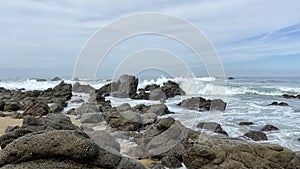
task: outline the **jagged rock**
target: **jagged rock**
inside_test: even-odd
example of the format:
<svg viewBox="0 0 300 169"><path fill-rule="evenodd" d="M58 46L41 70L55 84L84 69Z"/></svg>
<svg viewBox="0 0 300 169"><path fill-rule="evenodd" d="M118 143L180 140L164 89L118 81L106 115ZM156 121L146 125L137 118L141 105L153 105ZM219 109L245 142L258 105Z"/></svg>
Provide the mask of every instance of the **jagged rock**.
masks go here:
<svg viewBox="0 0 300 169"><path fill-rule="evenodd" d="M80 93L95 93L95 88L91 87L93 86L87 85L83 85L78 82L77 82L73 85L73 89L72 87L73 92Z"/></svg>
<svg viewBox="0 0 300 169"><path fill-rule="evenodd" d="M152 163L148 165L148 168L151 169L165 169L165 167L160 163Z"/></svg>
<svg viewBox="0 0 300 169"><path fill-rule="evenodd" d="M55 103L51 105L50 108L51 112L56 113L63 111L64 109L61 104Z"/></svg>
<svg viewBox="0 0 300 169"><path fill-rule="evenodd" d="M152 91L156 89L160 88L160 85L154 84L150 84L152 85L148 85L145 87L145 91Z"/></svg>
<svg viewBox="0 0 300 169"><path fill-rule="evenodd" d="M111 111L107 113L106 117L106 121L108 125L119 130L124 131L135 131L140 130L143 125L142 122L141 115L137 113L130 110L129 111L121 112L118 111L114 109L111 110Z"/></svg>
<svg viewBox="0 0 300 169"><path fill-rule="evenodd" d="M239 125L242 126L246 126L253 125L255 123L251 122L240 122Z"/></svg>
<svg viewBox="0 0 300 169"><path fill-rule="evenodd" d="M176 157L172 156L166 156L161 159L161 163L166 167L171 168L178 168L182 167L182 165L180 161L180 159L179 161Z"/></svg>
<svg viewBox="0 0 300 169"><path fill-rule="evenodd" d="M162 87L159 88L165 93L165 94L167 98L176 97L174 96L181 95L185 95L185 92L181 89L177 83L171 81L167 81L169 82L164 83Z"/></svg>
<svg viewBox="0 0 300 169"><path fill-rule="evenodd" d="M42 102L36 102L38 103L33 103L35 104L31 106L33 107L27 108L29 109L24 110L24 114L26 115L35 116L43 116L48 114L49 112L50 114L50 109L48 105L46 103Z"/></svg>
<svg viewBox="0 0 300 169"><path fill-rule="evenodd" d="M136 77L128 75L122 75L117 82L117 90L111 94L115 97L125 98L129 98L137 92L138 80Z"/></svg>
<svg viewBox="0 0 300 169"><path fill-rule="evenodd" d="M149 100L150 94L149 93L145 93L147 92L143 89L141 89L140 88L139 93L137 93L133 94L130 98L132 99L141 100Z"/></svg>
<svg viewBox="0 0 300 169"><path fill-rule="evenodd" d="M267 135L265 133L258 131L251 131L245 134L244 135L244 136L249 138L255 141L257 141L268 140Z"/></svg>
<svg viewBox="0 0 300 169"><path fill-rule="evenodd" d="M264 126L260 131L273 131L278 130L280 129L272 125L268 124Z"/></svg>
<svg viewBox="0 0 300 169"><path fill-rule="evenodd" d="M222 100L221 99L207 100L201 97L191 97L193 98L186 99L177 104L177 105L190 110L204 111L215 110L221 111L225 111L226 107L226 103Z"/></svg>
<svg viewBox="0 0 300 169"><path fill-rule="evenodd" d="M300 165L299 155L297 155L292 151L278 145L266 144L257 144L244 141L240 140L228 139L222 139L207 135L203 133L194 133L188 137L184 143L183 161L186 167L190 169L224 168L228 169L245 168L292 168Z"/></svg>
<svg viewBox="0 0 300 169"><path fill-rule="evenodd" d="M202 122L198 124L197 127L198 128L203 129L217 133L227 135L225 136L229 136L227 132L223 130L220 124L213 122Z"/></svg>

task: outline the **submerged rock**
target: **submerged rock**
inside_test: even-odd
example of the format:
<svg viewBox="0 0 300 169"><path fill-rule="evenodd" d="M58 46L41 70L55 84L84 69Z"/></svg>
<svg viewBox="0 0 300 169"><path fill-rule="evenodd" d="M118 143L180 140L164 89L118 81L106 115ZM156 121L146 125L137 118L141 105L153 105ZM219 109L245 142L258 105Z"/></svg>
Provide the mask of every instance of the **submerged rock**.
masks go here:
<svg viewBox="0 0 300 169"><path fill-rule="evenodd" d="M253 125L255 123L251 122L240 122L239 125L242 126L246 126Z"/></svg>
<svg viewBox="0 0 300 169"><path fill-rule="evenodd" d="M267 135L265 133L258 131L251 131L245 134L244 135L244 136L249 138L255 141L261 141L268 140Z"/></svg>
<svg viewBox="0 0 300 169"><path fill-rule="evenodd" d="M260 131L273 131L278 130L280 129L272 125L268 124L264 126Z"/></svg>
<svg viewBox="0 0 300 169"><path fill-rule="evenodd" d="M272 103L268 105L270 106L289 106L288 103L283 102L277 103L279 102L272 102Z"/></svg>

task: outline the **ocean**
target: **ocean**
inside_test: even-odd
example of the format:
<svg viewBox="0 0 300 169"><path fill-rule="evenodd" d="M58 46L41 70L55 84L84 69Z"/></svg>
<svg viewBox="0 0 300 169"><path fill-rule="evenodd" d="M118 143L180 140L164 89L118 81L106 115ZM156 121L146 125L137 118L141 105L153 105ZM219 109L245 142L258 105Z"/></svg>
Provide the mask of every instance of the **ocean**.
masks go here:
<svg viewBox="0 0 300 169"><path fill-rule="evenodd" d="M210 77L206 77L190 79L180 78L169 78L161 77L156 79L140 79L139 88L142 88L149 84L162 84L168 80L172 80L178 83L187 94L184 96L177 96L166 101L169 110L175 112L175 114L167 115L159 118L170 116L180 121L187 127L197 130L196 125L200 122L214 121L220 123L223 129L228 133L230 137L237 138L242 136L250 130L260 130L264 125L269 124L274 125L281 130L268 132L267 131L268 141L262 141L262 143L272 143L284 146L294 151L300 151L300 141L297 140L300 138L300 99L286 99L281 96L284 94L289 94L296 95L300 94L300 78L294 77L260 77L258 78L240 77L233 80L227 80L226 85L219 85L215 82L221 79ZM199 96L210 99L221 98L227 102L227 106L226 111L222 113L214 112L198 112L184 109L176 105L181 100L195 96ZM5 80L0 81L0 87L4 87L8 89L16 89L25 88L25 90L44 90L48 88L53 87L59 83L51 81L39 82L33 79L25 79ZM151 105L159 102L154 101L136 100L107 97L111 101L113 106L117 106L123 103L128 103L132 106L139 104ZM107 83L107 80L81 80L80 84L89 84L97 89ZM282 102L286 102L290 106L269 106L273 101ZM250 121L255 124L251 126L238 126L241 121ZM87 102L89 95L85 94L77 95L73 97L83 97ZM77 104L69 104L65 111L71 108L81 106ZM68 80L64 81L73 85L76 81Z"/></svg>

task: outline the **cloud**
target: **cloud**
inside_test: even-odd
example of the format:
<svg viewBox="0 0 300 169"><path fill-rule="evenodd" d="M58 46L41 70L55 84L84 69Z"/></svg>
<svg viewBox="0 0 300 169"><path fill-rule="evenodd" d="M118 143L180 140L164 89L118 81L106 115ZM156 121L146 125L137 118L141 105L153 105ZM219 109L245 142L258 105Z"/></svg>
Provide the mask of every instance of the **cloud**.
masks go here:
<svg viewBox="0 0 300 169"><path fill-rule="evenodd" d="M140 12L161 12L173 15L178 16L192 23L206 34L212 41L215 45L221 57L224 62L240 62L252 60L262 57L269 57L273 55L288 55L300 53L299 45L300 2L297 0L289 0L285 1L277 0L245 0L241 1L231 0L206 0L196 1L192 0L182 1L165 0L143 1L126 0L122 1L74 0L67 0L63 1L57 0L50 1L26 0L22 1L13 0L0 2L0 57L1 61L0 66L6 68L22 67L22 62L15 64L15 61L26 55L27 59L25 67L33 67L37 66L51 68L54 64L65 68L72 69L72 64L75 62L81 48L85 42L94 32L120 17ZM48 59L54 57L60 59Z"/></svg>

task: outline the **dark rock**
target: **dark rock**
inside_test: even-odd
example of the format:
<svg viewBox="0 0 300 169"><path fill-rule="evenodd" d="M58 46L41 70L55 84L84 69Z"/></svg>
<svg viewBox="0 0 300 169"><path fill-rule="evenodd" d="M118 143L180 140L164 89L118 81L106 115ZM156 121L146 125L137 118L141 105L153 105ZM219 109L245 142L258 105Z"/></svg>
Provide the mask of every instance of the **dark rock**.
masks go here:
<svg viewBox="0 0 300 169"><path fill-rule="evenodd" d="M160 85L154 84L150 84L152 85L148 85L145 87L145 91L152 91L156 89L160 88Z"/></svg>
<svg viewBox="0 0 300 169"><path fill-rule="evenodd" d="M1 169L92 169L90 168L97 169L103 169L95 166L90 166L89 164L85 164L77 163L71 160L66 160L60 159L62 160L52 159L39 159L37 160L25 162L22 162L18 164L9 164L2 167Z"/></svg>
<svg viewBox="0 0 300 169"><path fill-rule="evenodd" d="M136 77L128 75L122 75L117 82L117 90L111 94L115 97L125 98L129 98L137 92L138 80Z"/></svg>
<svg viewBox="0 0 300 169"><path fill-rule="evenodd" d="M110 94L111 93L117 90L118 89L112 89L112 84L110 83L108 84L107 84L103 86L98 90L96 92L96 96L101 97L109 96Z"/></svg>
<svg viewBox="0 0 300 169"><path fill-rule="evenodd" d="M249 138L255 141L259 141L268 140L267 135L265 133L258 131L251 131L245 134L244 135L244 136Z"/></svg>
<svg viewBox="0 0 300 169"><path fill-rule="evenodd" d="M130 98L132 99L141 100L149 100L150 94L149 93L145 93L147 92L143 89L139 90L139 93L137 93L133 94Z"/></svg>
<svg viewBox="0 0 300 169"><path fill-rule="evenodd" d="M299 156L292 151L286 148L282 147L278 145L266 144L256 144L248 142L242 140L232 139L223 139L207 135L203 133L193 133L184 142L184 146L183 161L186 167L190 169L196 169L219 168L227 169L246 168L297 168L300 164Z"/></svg>
<svg viewBox="0 0 300 169"><path fill-rule="evenodd" d="M153 113L159 116L165 115L168 114L174 114L174 113L169 111L168 107L164 104L157 104L155 105L151 105L147 111L149 113Z"/></svg>
<svg viewBox="0 0 300 169"><path fill-rule="evenodd" d="M272 125L268 124L264 126L260 131L273 131L278 130L280 129Z"/></svg>
<svg viewBox="0 0 300 169"><path fill-rule="evenodd" d="M134 112L135 111L141 113L145 113L149 110L150 106L147 106L143 104L139 104L133 107Z"/></svg>
<svg viewBox="0 0 300 169"><path fill-rule="evenodd" d="M255 123L251 122L240 122L239 125L242 126L246 126L253 125Z"/></svg>
<svg viewBox="0 0 300 169"><path fill-rule="evenodd" d="M82 115L80 120L82 124L83 123L99 123L105 121L105 120L101 113L87 113Z"/></svg>
<svg viewBox="0 0 300 169"><path fill-rule="evenodd" d="M171 81L167 81L169 82L164 83L162 87L159 88L165 93L165 94L167 98L176 97L174 96L181 95L185 95L185 92L181 89L177 83Z"/></svg>
<svg viewBox="0 0 300 169"><path fill-rule="evenodd" d="M122 159L119 164L117 168L118 169L146 169L145 166L144 166L140 163L132 159L128 158L122 158Z"/></svg>
<svg viewBox="0 0 300 169"><path fill-rule="evenodd" d="M232 77L228 77L228 80L234 80L236 78Z"/></svg>
<svg viewBox="0 0 300 169"><path fill-rule="evenodd" d="M7 101L6 103L5 101L4 111L9 111L9 112L13 111L17 111L21 109L21 104L17 101Z"/></svg>
<svg viewBox="0 0 300 169"><path fill-rule="evenodd" d="M58 113L64 110L64 109L61 104L55 103L51 105L50 108L51 112L56 113Z"/></svg>
<svg viewBox="0 0 300 169"><path fill-rule="evenodd" d="M43 82L47 81L47 79L36 79L37 82Z"/></svg>
<svg viewBox="0 0 300 169"><path fill-rule="evenodd" d="M77 115L75 108L71 108L73 109L68 110L66 114L71 115Z"/></svg>
<svg viewBox="0 0 300 169"><path fill-rule="evenodd" d="M148 165L148 168L151 169L165 169L165 167L160 163L152 163Z"/></svg>
<svg viewBox="0 0 300 169"><path fill-rule="evenodd" d="M77 131L53 131L41 133L28 134L9 144L1 151L0 156L0 167L10 163L18 163L33 160L47 158L52 158L57 157L71 159L75 161L89 160L95 158L97 155L99 150L97 145L91 140L89 138L85 133ZM53 143L59 143L54 145Z"/></svg>
<svg viewBox="0 0 300 169"><path fill-rule="evenodd" d="M135 112L131 111L120 112L114 109L111 110L111 111L107 113L106 118L106 120L107 124L113 128L117 128L118 130L125 131L135 131L140 130L143 125L142 122L141 115Z"/></svg>
<svg viewBox="0 0 300 169"><path fill-rule="evenodd" d="M4 111L5 103L5 102L0 100L0 111Z"/></svg>
<svg viewBox="0 0 300 169"><path fill-rule="evenodd" d="M277 103L279 102L273 102L267 106L289 106L287 103L283 102Z"/></svg>
<svg viewBox="0 0 300 169"><path fill-rule="evenodd" d="M205 111L213 110L224 111L226 108L226 103L222 100L221 99L207 100L201 97L191 97L193 98L185 99L177 105L190 110Z"/></svg>
<svg viewBox="0 0 300 169"><path fill-rule="evenodd" d="M161 163L166 167L171 168L178 168L182 167L182 164L181 163L176 157L172 156L166 156L161 159Z"/></svg>
<svg viewBox="0 0 300 169"><path fill-rule="evenodd" d="M215 122L202 122L198 124L197 127L198 128L203 129L217 133L227 135L225 136L229 136L227 132L222 129L221 125Z"/></svg>
<svg viewBox="0 0 300 169"><path fill-rule="evenodd" d="M58 77L54 77L51 81L61 81L62 79Z"/></svg>
<svg viewBox="0 0 300 169"><path fill-rule="evenodd" d="M92 86L88 85L82 85L78 82L76 82L73 86L73 92L80 93L95 93L95 90Z"/></svg>
<svg viewBox="0 0 300 169"><path fill-rule="evenodd" d="M0 112L0 117L7 117L5 116L7 115L2 112Z"/></svg>
<svg viewBox="0 0 300 169"><path fill-rule="evenodd" d="M284 98L289 99L293 99L298 98L296 96L292 95L285 94L281 96Z"/></svg>
<svg viewBox="0 0 300 169"><path fill-rule="evenodd" d="M36 103L31 107L25 110L24 109L24 113L25 115L36 116L43 116L48 114L49 112L50 114L50 109L48 105L46 103L42 102L38 102Z"/></svg>

